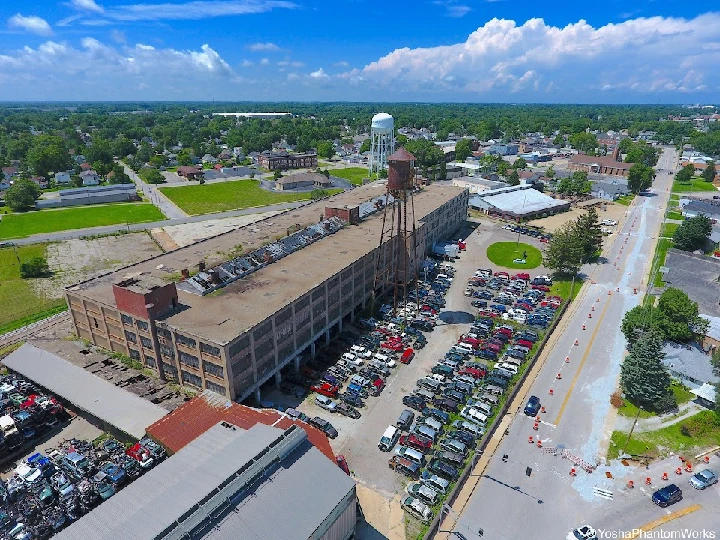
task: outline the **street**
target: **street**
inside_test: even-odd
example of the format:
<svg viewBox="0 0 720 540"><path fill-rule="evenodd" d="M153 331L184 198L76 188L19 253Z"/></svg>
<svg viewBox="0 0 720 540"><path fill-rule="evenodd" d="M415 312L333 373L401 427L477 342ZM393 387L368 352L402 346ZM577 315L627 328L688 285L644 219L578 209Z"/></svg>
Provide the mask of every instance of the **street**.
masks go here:
<svg viewBox="0 0 720 540"><path fill-rule="evenodd" d="M625 345L620 325L624 313L639 303L645 290L654 252L655 241L660 228L672 181L672 173L659 172L650 194L637 197L618 227L618 232L607 239L604 263L585 267L586 284L558 327L553 341L541 358L536 377L529 377L525 392L520 392L506 419L508 430L499 429L495 436L501 439L492 453L492 443L476 468L476 473L455 502L441 529L461 531L463 535L482 528L486 537L496 539L539 538L564 538L568 531L585 523L608 529L632 529L664 514L635 490L624 496L628 479L644 480L644 474L616 462L606 466L604 461L615 414L608 399L616 387ZM538 396L546 410L537 431L533 430L534 419L524 416L522 409L530 394ZM671 149L663 153L656 167L665 171L674 171L678 153ZM691 505L696 498L706 500L710 493L689 494L677 507ZM583 468L596 468L589 475Z"/></svg>

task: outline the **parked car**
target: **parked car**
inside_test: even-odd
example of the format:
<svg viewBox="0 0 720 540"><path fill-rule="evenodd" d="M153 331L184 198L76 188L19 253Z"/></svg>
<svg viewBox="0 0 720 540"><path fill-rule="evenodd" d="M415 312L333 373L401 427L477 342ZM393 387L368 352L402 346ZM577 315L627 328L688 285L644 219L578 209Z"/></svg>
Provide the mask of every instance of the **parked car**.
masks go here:
<svg viewBox="0 0 720 540"><path fill-rule="evenodd" d="M339 389L336 385L333 385L327 382L323 382L322 384L310 386L310 390L315 392L324 396L333 398L337 396Z"/></svg>
<svg viewBox="0 0 720 540"><path fill-rule="evenodd" d="M308 423L319 429L326 434L329 438L334 439L338 436L337 430L327 421L317 416L310 419Z"/></svg>
<svg viewBox="0 0 720 540"><path fill-rule="evenodd" d="M654 492L652 496L652 501L660 507L666 507L682 500L682 492L679 487L674 484L670 484Z"/></svg>
<svg viewBox="0 0 720 540"><path fill-rule="evenodd" d="M459 475L459 471L454 467L438 459L434 459L427 465L427 470L439 476L453 481L457 479Z"/></svg>
<svg viewBox="0 0 720 540"><path fill-rule="evenodd" d="M154 460L149 450L143 446L138 442L131 446L125 451L126 455L137 461L142 469L147 469L151 468L154 464Z"/></svg>
<svg viewBox="0 0 720 540"><path fill-rule="evenodd" d="M340 469L341 468L346 474L346 475L350 476L350 471L348 466L347 461L344 455L337 455L336 457L336 461Z"/></svg>
<svg viewBox="0 0 720 540"><path fill-rule="evenodd" d="M432 520L433 514L430 508L418 498L412 496L408 496L402 500L402 506L404 510L423 522L428 523Z"/></svg>
<svg viewBox="0 0 720 540"><path fill-rule="evenodd" d="M690 478L689 482L692 487L699 490L703 490L712 485L716 484L718 481L718 477L716 473L709 469L705 469L697 473Z"/></svg>
<svg viewBox="0 0 720 540"><path fill-rule="evenodd" d="M422 411L426 406L426 402L421 398L415 395L409 395L403 397L402 403L407 406L413 409L418 411Z"/></svg>
<svg viewBox="0 0 720 540"><path fill-rule="evenodd" d="M357 419L361 417L361 413L355 408L348 404L344 402L336 402L335 412L336 412L354 419Z"/></svg>
<svg viewBox="0 0 720 540"><path fill-rule="evenodd" d="M430 451L434 442L431 439L418 434L410 434L401 436L399 440L399 444L405 446L412 448L421 452L426 453Z"/></svg>
<svg viewBox="0 0 720 540"><path fill-rule="evenodd" d="M421 467L419 464L396 455L395 455L389 460L388 464L390 468L402 474L411 478L416 479L419 477Z"/></svg>
<svg viewBox="0 0 720 540"><path fill-rule="evenodd" d="M405 490L407 494L420 499L426 504L432 506L436 504L440 496L438 492L428 485L418 482L411 482L406 488Z"/></svg>

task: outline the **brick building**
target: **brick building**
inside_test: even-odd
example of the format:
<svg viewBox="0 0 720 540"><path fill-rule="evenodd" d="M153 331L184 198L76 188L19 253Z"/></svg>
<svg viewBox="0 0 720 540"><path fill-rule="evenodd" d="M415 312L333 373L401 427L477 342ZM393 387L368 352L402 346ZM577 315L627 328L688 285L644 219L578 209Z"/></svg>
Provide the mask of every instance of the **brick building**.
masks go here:
<svg viewBox="0 0 720 540"><path fill-rule="evenodd" d="M635 164L618 161L613 156L591 156L583 154L577 154L572 156L568 163L568 169L572 171L584 171L590 173L601 174L606 175L627 177L629 169Z"/></svg>
<svg viewBox="0 0 720 540"><path fill-rule="evenodd" d="M158 376L198 390L208 389L238 401L255 394L259 400L259 387L273 377L279 385L281 368L292 363L299 370L301 356L314 355L317 341L329 342L331 334L353 319L373 294L376 264L389 267L394 248L407 258L407 268L415 270L435 242L450 238L466 219L469 193L456 187L432 185L415 195L416 237L401 243L396 236L378 247L383 219L377 210L381 205L376 186L364 186L260 221L70 287L65 294L77 335L103 348L125 354L156 372ZM217 258L240 247L244 255L229 261Z"/></svg>
<svg viewBox="0 0 720 540"><path fill-rule="evenodd" d="M317 167L318 163L316 154L312 153L293 154L286 152L273 152L265 151L258 155L258 165L266 168L270 170L279 170L303 168L313 168Z"/></svg>

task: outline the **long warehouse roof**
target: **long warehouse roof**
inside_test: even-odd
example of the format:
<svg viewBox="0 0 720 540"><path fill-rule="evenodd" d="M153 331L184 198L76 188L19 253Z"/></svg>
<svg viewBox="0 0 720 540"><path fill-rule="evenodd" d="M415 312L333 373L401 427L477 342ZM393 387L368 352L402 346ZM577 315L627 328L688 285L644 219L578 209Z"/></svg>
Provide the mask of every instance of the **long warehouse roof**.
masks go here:
<svg viewBox="0 0 720 540"><path fill-rule="evenodd" d="M25 344L2 361L7 367L35 382L76 407L138 439L144 436L147 427L164 417L168 411L106 381L54 354L29 344Z"/></svg>

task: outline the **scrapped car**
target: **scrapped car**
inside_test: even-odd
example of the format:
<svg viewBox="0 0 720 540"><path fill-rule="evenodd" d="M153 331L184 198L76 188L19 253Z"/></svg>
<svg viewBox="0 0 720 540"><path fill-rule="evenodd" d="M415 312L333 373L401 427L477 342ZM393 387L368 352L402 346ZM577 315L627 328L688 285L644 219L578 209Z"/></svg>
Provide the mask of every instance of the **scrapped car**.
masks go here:
<svg viewBox="0 0 720 540"><path fill-rule="evenodd" d="M402 505L405 511L424 522L429 523L432 519L433 516L432 511L429 507L418 498L408 496L403 500Z"/></svg>
<svg viewBox="0 0 720 540"><path fill-rule="evenodd" d="M334 439L338 436L337 430L327 421L321 418L316 416L308 420L308 423L319 429L326 434L329 438Z"/></svg>
<svg viewBox="0 0 720 540"><path fill-rule="evenodd" d="M405 490L408 495L418 498L424 503L432 506L437 502L440 496L438 492L431 488L431 487L420 482L411 482L406 488Z"/></svg>
<svg viewBox="0 0 720 540"><path fill-rule="evenodd" d="M344 402L336 402L335 412L336 412L354 419L360 418L361 414L358 410L348 404Z"/></svg>
<svg viewBox="0 0 720 540"><path fill-rule="evenodd" d="M336 385L333 385L327 382L325 382L319 385L314 385L310 387L310 390L322 395L333 398L337 396L339 389Z"/></svg>

